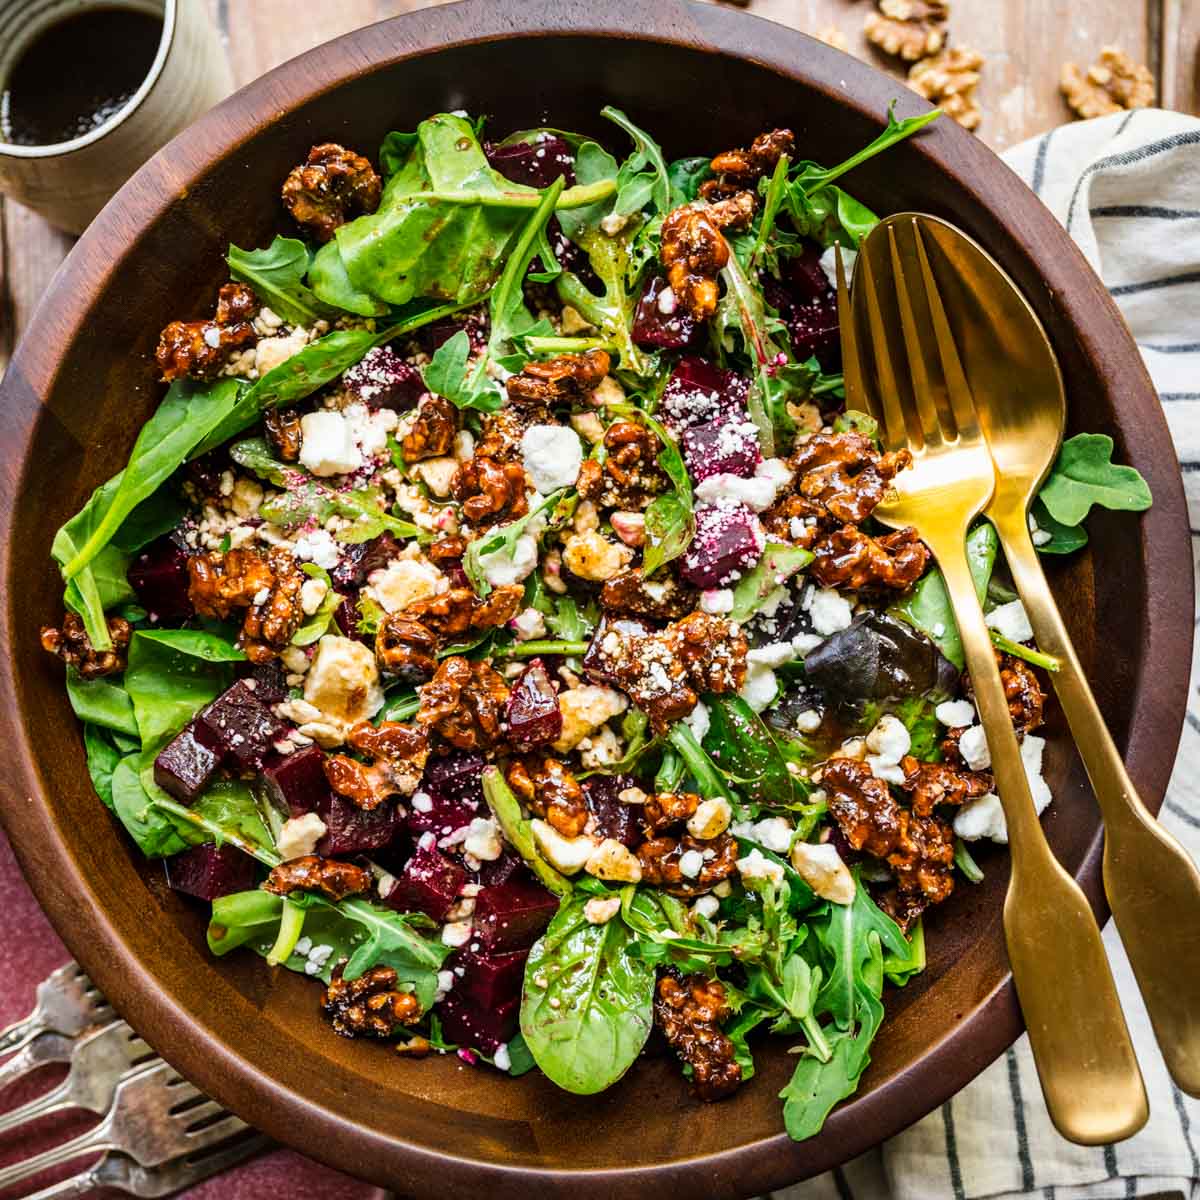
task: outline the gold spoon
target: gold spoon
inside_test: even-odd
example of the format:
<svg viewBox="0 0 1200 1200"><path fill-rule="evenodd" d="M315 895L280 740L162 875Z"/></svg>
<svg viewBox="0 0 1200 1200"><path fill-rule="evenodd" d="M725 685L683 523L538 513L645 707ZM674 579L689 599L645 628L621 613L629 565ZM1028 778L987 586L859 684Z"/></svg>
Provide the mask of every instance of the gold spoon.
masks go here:
<svg viewBox="0 0 1200 1200"><path fill-rule="evenodd" d="M984 250L958 229L937 218L922 215L917 219L996 469L996 486L984 513L994 525L1040 649L1058 658L1061 668L1050 675L1098 801L1106 831L1103 864L1104 888L1171 1076L1184 1092L1200 1097L1200 872L1180 843L1159 824L1141 801L1101 716L1049 588L1027 525L1029 508L1057 455L1065 423L1065 394L1055 355L1041 324L1012 280Z"/></svg>

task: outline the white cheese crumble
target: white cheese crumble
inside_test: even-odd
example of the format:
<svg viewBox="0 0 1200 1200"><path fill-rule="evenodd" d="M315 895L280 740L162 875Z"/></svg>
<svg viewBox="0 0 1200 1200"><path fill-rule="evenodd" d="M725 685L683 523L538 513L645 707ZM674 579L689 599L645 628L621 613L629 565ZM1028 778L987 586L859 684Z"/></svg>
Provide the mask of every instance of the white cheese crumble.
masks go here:
<svg viewBox="0 0 1200 1200"><path fill-rule="evenodd" d="M317 709L323 717L346 727L374 716L382 706L384 698L374 651L357 640L334 635L326 635L320 639L314 659L305 680L304 700Z"/></svg>
<svg viewBox="0 0 1200 1200"><path fill-rule="evenodd" d="M297 858L313 854L317 843L326 832L326 825L317 813L310 812L289 819L283 823L276 841L276 848L284 862Z"/></svg>
<svg viewBox="0 0 1200 1200"><path fill-rule="evenodd" d="M765 710L774 700L778 690L777 680L773 670L760 664L748 663L745 680L738 694L756 713Z"/></svg>
<svg viewBox="0 0 1200 1200"><path fill-rule="evenodd" d="M986 615L985 619L988 626L1007 638L1018 643L1033 639L1033 630L1022 602L1018 599L1006 604L998 606Z"/></svg>
<svg viewBox="0 0 1200 1200"><path fill-rule="evenodd" d="M968 768L973 771L982 771L991 765L990 751L982 725L973 725L963 731L959 739L959 751Z"/></svg>
<svg viewBox="0 0 1200 1200"><path fill-rule="evenodd" d="M704 864L703 856L698 850L687 850L678 858L678 866L682 875L693 880L699 876Z"/></svg>
<svg viewBox="0 0 1200 1200"><path fill-rule="evenodd" d="M783 817L771 817L760 820L753 825L752 839L767 849L777 853L786 853L790 845L794 830L791 824Z"/></svg>
<svg viewBox="0 0 1200 1200"><path fill-rule="evenodd" d="M732 611L734 603L734 594L732 589L724 588L717 589L706 589L701 593L700 602L700 607L703 612L715 615L721 615Z"/></svg>
<svg viewBox="0 0 1200 1200"><path fill-rule="evenodd" d="M1007 829L1001 802L997 795L990 793L963 806L955 817L954 830L957 835L967 841L989 838L995 842L1008 843ZM1052 794L1042 775L1042 759L1046 740L1027 733L1020 744L1021 758L1034 802L1036 812L1040 815L1052 801Z"/></svg>
<svg viewBox="0 0 1200 1200"><path fill-rule="evenodd" d="M699 896L692 905L692 913L710 920L719 912L719 900L711 894Z"/></svg>
<svg viewBox="0 0 1200 1200"><path fill-rule="evenodd" d="M828 636L850 626L852 618L852 605L849 599L833 589L819 588L806 593L804 604L812 619L813 627L817 634Z"/></svg>
<svg viewBox="0 0 1200 1200"><path fill-rule="evenodd" d="M824 251L819 260L819 264L831 287L837 288L836 255L835 248L831 246ZM854 248L842 247L842 256L848 288L852 276L858 252Z"/></svg>
<svg viewBox="0 0 1200 1200"><path fill-rule="evenodd" d="M512 620L510 624L518 641L525 641L544 638L547 632L544 614L534 607L527 607Z"/></svg>
<svg viewBox="0 0 1200 1200"><path fill-rule="evenodd" d="M709 729L711 721L709 709L703 702L698 702L692 711L683 719L685 724L691 728L697 742L701 742Z"/></svg>
<svg viewBox="0 0 1200 1200"><path fill-rule="evenodd" d="M388 614L401 611L416 601L428 598L448 589L449 582L445 575L433 564L423 560L406 558L389 563L386 568L371 573L367 592Z"/></svg>
<svg viewBox="0 0 1200 1200"><path fill-rule="evenodd" d="M582 446L578 435L569 427L557 424L533 425L522 434L521 449L524 467L537 491L545 495L576 483L582 463Z"/></svg>
<svg viewBox="0 0 1200 1200"><path fill-rule="evenodd" d="M791 861L797 872L818 897L843 905L852 904L855 898L855 886L853 878L834 846L829 843L814 844L799 842L792 848Z"/></svg>
<svg viewBox="0 0 1200 1200"><path fill-rule="evenodd" d="M316 476L330 476L349 473L362 466L362 455L355 443L351 426L339 411L319 411L303 415L301 419L302 443L299 462Z"/></svg>
<svg viewBox="0 0 1200 1200"><path fill-rule="evenodd" d="M765 857L758 848L754 848L744 857L736 860L736 866L743 881L768 880L777 884L782 882L784 878L783 866Z"/></svg>
<svg viewBox="0 0 1200 1200"><path fill-rule="evenodd" d="M503 846L498 827L493 819L477 817L472 819L467 829L467 835L463 842L463 852L481 861L494 861L500 858L503 851Z"/></svg>
<svg viewBox="0 0 1200 1200"><path fill-rule="evenodd" d="M911 738L908 730L898 718L891 714L885 714L866 737L865 748L869 752L865 761L875 775L886 782L899 784L903 783L905 776L898 764L911 748Z"/></svg>
<svg viewBox="0 0 1200 1200"><path fill-rule="evenodd" d="M710 476L696 485L695 494L697 501L708 504L731 503L743 503L756 512L764 511L774 503L779 493L791 480L792 472L782 460L773 458L764 460L757 465L754 476L748 479L733 474L721 473Z"/></svg>
<svg viewBox="0 0 1200 1200"><path fill-rule="evenodd" d="M293 551L296 558L302 561L310 561L328 571L337 566L340 556L338 545L330 533L323 529L316 529L302 535L294 544Z"/></svg>
<svg viewBox="0 0 1200 1200"><path fill-rule="evenodd" d="M536 539L526 533L518 538L513 546L511 555L502 548L490 554L480 556L479 560L484 576L492 587L497 588L521 582L534 570L538 560L538 551Z"/></svg>
<svg viewBox="0 0 1200 1200"><path fill-rule="evenodd" d="M976 714L973 704L966 700L946 701L936 706L934 714L939 723L949 728L957 728L969 725L975 721Z"/></svg>

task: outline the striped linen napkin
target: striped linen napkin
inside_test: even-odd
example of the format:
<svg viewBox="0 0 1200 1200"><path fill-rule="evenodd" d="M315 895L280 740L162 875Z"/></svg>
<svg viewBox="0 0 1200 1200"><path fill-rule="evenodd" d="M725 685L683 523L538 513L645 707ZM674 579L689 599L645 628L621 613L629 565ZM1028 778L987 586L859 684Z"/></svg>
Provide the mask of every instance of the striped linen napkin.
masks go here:
<svg viewBox="0 0 1200 1200"><path fill-rule="evenodd" d="M1147 108L1067 125L1013 148L1005 158L1063 223L1121 307L1158 390L1181 463L1189 504L1194 562L1200 561L1200 119ZM1034 1196L1042 1200L1099 1200L1166 1195L1200 1200L1200 1102L1180 1093L1165 1071L1130 968L1111 922L1104 936L1149 1093L1152 1118L1138 1135L1115 1146L1078 1148L1057 1135L1045 1111L1028 1042L1024 1037L962 1092L891 1141L837 1171L774 1194L775 1200L966 1200ZM1195 652L1188 712L1178 758L1161 815L1163 822L1200 859L1200 673Z"/></svg>

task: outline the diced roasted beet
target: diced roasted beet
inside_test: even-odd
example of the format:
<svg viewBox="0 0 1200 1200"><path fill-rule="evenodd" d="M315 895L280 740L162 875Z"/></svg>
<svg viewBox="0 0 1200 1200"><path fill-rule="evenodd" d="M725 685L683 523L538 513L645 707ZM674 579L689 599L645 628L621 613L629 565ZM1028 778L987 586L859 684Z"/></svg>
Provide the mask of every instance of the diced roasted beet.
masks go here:
<svg viewBox="0 0 1200 1200"><path fill-rule="evenodd" d="M230 844L219 847L211 843L197 846L164 860L168 885L174 890L208 901L253 887L255 878L255 860Z"/></svg>
<svg viewBox="0 0 1200 1200"><path fill-rule="evenodd" d="M678 438L690 427L729 416L744 416L748 382L734 372L720 368L700 356L686 354L677 364L663 391L660 414L665 425Z"/></svg>
<svg viewBox="0 0 1200 1200"><path fill-rule="evenodd" d="M482 861L476 873L476 879L484 888L506 883L518 874L524 874L524 864L519 854L509 844L504 843L501 854L496 860Z"/></svg>
<svg viewBox="0 0 1200 1200"><path fill-rule="evenodd" d="M484 805L481 794L478 800L468 797L456 798L422 788L417 791L409 802L405 827L415 840L425 833L431 833L440 840L469 824L473 818L483 815Z"/></svg>
<svg viewBox="0 0 1200 1200"><path fill-rule="evenodd" d="M310 812L317 812L328 799L330 788L324 772L325 752L314 743L284 756L272 754L262 769L262 777L269 796L276 807L294 817Z"/></svg>
<svg viewBox="0 0 1200 1200"><path fill-rule="evenodd" d="M569 144L557 136L547 134L532 142L519 142L509 145L485 142L484 153L493 169L510 181L541 189L545 188L562 176L566 187L572 186L575 181L573 153Z"/></svg>
<svg viewBox="0 0 1200 1200"><path fill-rule="evenodd" d="M632 850L644 840L641 829L640 809L636 806L624 803L619 799L620 793L629 788L638 786L636 780L627 775L592 775L583 784L588 806L596 819L597 827L596 832L600 837L616 839Z"/></svg>
<svg viewBox="0 0 1200 1200"><path fill-rule="evenodd" d="M506 708L506 718L509 728L509 738L515 748L526 750L555 741L562 731L563 719L557 694L544 665L539 659L534 659L513 683Z"/></svg>
<svg viewBox="0 0 1200 1200"><path fill-rule="evenodd" d="M284 734L285 726L258 697L254 680L241 679L201 712L196 719L196 725L208 735L208 739L220 747L224 757L243 767L259 768L275 742Z"/></svg>
<svg viewBox="0 0 1200 1200"><path fill-rule="evenodd" d="M456 316L446 317L423 326L416 332L416 338L422 350L430 356L461 329L467 331L472 351L477 352L483 349L487 341L487 334L482 317L474 312L464 317Z"/></svg>
<svg viewBox="0 0 1200 1200"><path fill-rule="evenodd" d="M406 362L389 346L379 346L370 349L361 361L345 371L342 377L342 385L360 401L372 409L388 408L400 411L413 408L426 390L420 372L413 366Z"/></svg>
<svg viewBox="0 0 1200 1200"><path fill-rule="evenodd" d="M785 256L781 261L781 275L785 285L796 300L802 302L817 300L833 294L834 290L820 263L824 250L819 246L810 243L799 255Z"/></svg>
<svg viewBox="0 0 1200 1200"><path fill-rule="evenodd" d="M316 809L326 827L326 832L316 846L317 853L328 858L373 851L388 845L396 835L400 827L400 819L393 803L386 803L370 811L364 811L342 796L329 790Z"/></svg>
<svg viewBox="0 0 1200 1200"><path fill-rule="evenodd" d="M757 516L748 506L739 503L723 504L698 507L695 513L696 532L684 558L680 574L690 583L702 589L731 586L746 571L756 564L765 547L765 535Z"/></svg>
<svg viewBox="0 0 1200 1200"><path fill-rule="evenodd" d="M192 804L207 787L220 765L223 753L207 730L192 722L171 740L156 757L154 765L154 778L157 785L185 804Z"/></svg>
<svg viewBox="0 0 1200 1200"><path fill-rule="evenodd" d="M504 952L529 947L540 936L557 910L558 903L548 891L531 879L517 877L504 884L482 889L475 900L474 929L480 943L490 952Z"/></svg>
<svg viewBox="0 0 1200 1200"><path fill-rule="evenodd" d="M147 610L149 623L157 625L177 625L191 617L194 609L190 598L186 551L168 535L158 539L137 554L127 573L128 582L136 594L140 605Z"/></svg>
<svg viewBox="0 0 1200 1200"><path fill-rule="evenodd" d="M362 587L372 572L386 567L390 561L396 558L404 547L390 531L384 533L366 542L344 546L340 561L330 572L330 580L335 590L342 592L351 591Z"/></svg>
<svg viewBox="0 0 1200 1200"><path fill-rule="evenodd" d="M387 906L401 912L420 911L439 922L444 920L449 910L458 902L461 889L468 880L464 868L435 850L417 846L390 890L382 899Z"/></svg>
<svg viewBox="0 0 1200 1200"><path fill-rule="evenodd" d="M518 1026L520 1002L519 996L497 1008L480 1008L451 991L436 1007L441 1023L444 1037L452 1043L477 1049L489 1056L494 1055L499 1046L506 1043L515 1036Z"/></svg>
<svg viewBox="0 0 1200 1200"><path fill-rule="evenodd" d="M375 636L359 628L361 615L358 600L350 595L343 599L334 612L334 620L343 635L373 647L375 643Z"/></svg>
<svg viewBox="0 0 1200 1200"><path fill-rule="evenodd" d="M782 281L768 280L764 282L764 295L768 303L776 309L787 327L795 357L802 361L814 354L825 370L835 369L840 359L840 337L835 293L820 263L821 247L808 246L801 255L786 258L782 265Z"/></svg>
<svg viewBox="0 0 1200 1200"><path fill-rule="evenodd" d="M287 673L281 662L277 658L264 663L255 665L249 674L255 683L254 694L263 704L272 705L282 702L287 696L289 690L286 680Z"/></svg>
<svg viewBox="0 0 1200 1200"><path fill-rule="evenodd" d="M482 773L486 763L481 755L463 751L453 751L443 756L431 759L426 766L421 785L425 790L451 800L465 800L475 803L482 803Z"/></svg>
<svg viewBox="0 0 1200 1200"><path fill-rule="evenodd" d="M663 293L670 291L664 278L654 274L648 281L636 310L633 325L633 340L641 347L665 349L681 349L692 343L698 330L697 323L687 310L676 302L672 293L666 302L662 300Z"/></svg>
<svg viewBox="0 0 1200 1200"><path fill-rule="evenodd" d="M840 361L840 329L835 300L830 300L795 306L786 322L795 357L802 361L814 355L825 370L834 370Z"/></svg>
<svg viewBox="0 0 1200 1200"><path fill-rule="evenodd" d="M530 952L525 949L505 953L473 952L468 948L462 948L446 960L446 968L454 971L456 978L453 991L459 998L478 1009L490 1009L510 1003L522 993L524 966ZM462 974L458 975L458 968L462 968Z"/></svg>
<svg viewBox="0 0 1200 1200"><path fill-rule="evenodd" d="M604 615L597 626L583 660L583 667L588 677L597 683L616 684L620 681L607 667L613 656L612 651L604 647L613 645L608 640L612 634L619 640L646 636L655 631L650 624L635 618L614 618Z"/></svg>
<svg viewBox="0 0 1200 1200"><path fill-rule="evenodd" d="M727 474L748 478L752 477L758 464L762 461L757 428L746 413L741 413L692 426L684 431L682 441L685 464L693 480L698 483L713 475Z"/></svg>

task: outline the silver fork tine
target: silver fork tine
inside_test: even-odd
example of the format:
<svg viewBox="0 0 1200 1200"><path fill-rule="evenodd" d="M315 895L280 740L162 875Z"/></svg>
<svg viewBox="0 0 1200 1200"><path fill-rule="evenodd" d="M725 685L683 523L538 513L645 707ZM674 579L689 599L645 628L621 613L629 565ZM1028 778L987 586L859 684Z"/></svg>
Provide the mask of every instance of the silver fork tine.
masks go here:
<svg viewBox="0 0 1200 1200"><path fill-rule="evenodd" d="M925 445L935 449L944 440L937 408L932 398L931 387L911 298L901 261L894 225L889 225L887 230L893 270L894 282L912 384L914 407L918 417Z"/></svg>
<svg viewBox="0 0 1200 1200"><path fill-rule="evenodd" d="M892 364L878 296L868 256L861 253L855 268L861 277L856 285L862 288L867 310L875 368L878 379L884 419L881 423L882 440L886 450L896 451L908 446L908 436L904 413L901 407L896 376Z"/></svg>
<svg viewBox="0 0 1200 1200"><path fill-rule="evenodd" d="M188 1153L192 1154L206 1147L216 1144L250 1128L242 1119L233 1114L230 1114L222 1120L199 1130L189 1130L186 1135L188 1143Z"/></svg>
<svg viewBox="0 0 1200 1200"><path fill-rule="evenodd" d="M41 1033L49 1031L69 1036L77 1035L89 1026L113 1019L115 1013L76 962L70 962L52 972L37 988L35 1007L29 1015L0 1031L0 1054L7 1054L20 1049Z"/></svg>
<svg viewBox="0 0 1200 1200"><path fill-rule="evenodd" d="M837 285L837 305L843 364L843 386L847 408L871 414L881 426L884 416L876 408L863 384L861 361L858 354L857 339L849 297L841 245L835 243L835 254Z"/></svg>
<svg viewBox="0 0 1200 1200"><path fill-rule="evenodd" d="M976 439L980 434L978 418L971 391L964 372L957 348L931 268L919 222L914 219L913 233L933 329L938 349L951 408L960 437Z"/></svg>

